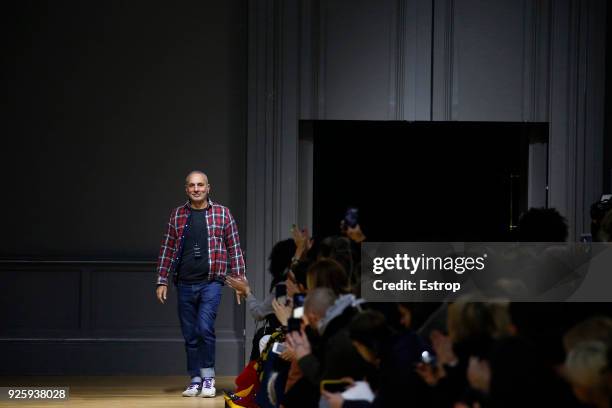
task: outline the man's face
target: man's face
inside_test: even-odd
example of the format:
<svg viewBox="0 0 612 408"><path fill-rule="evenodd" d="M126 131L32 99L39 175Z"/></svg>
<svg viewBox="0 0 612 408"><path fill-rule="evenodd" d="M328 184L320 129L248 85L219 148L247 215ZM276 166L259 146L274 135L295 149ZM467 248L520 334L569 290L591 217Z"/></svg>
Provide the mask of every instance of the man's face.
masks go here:
<svg viewBox="0 0 612 408"><path fill-rule="evenodd" d="M203 174L199 173L193 173L188 176L186 182L186 193L192 203L200 203L207 199L209 194L210 186L207 179Z"/></svg>
<svg viewBox="0 0 612 408"><path fill-rule="evenodd" d="M303 320L304 320L306 324L310 326L317 334L318 332L318 324L321 319L321 317L316 314L309 311L305 311Z"/></svg>

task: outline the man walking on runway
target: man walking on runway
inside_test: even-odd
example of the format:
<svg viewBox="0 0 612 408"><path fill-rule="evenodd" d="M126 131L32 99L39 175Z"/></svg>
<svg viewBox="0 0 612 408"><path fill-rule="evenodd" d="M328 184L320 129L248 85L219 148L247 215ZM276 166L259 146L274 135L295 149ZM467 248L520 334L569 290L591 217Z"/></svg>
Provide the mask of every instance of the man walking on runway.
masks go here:
<svg viewBox="0 0 612 408"><path fill-rule="evenodd" d="M245 267L236 224L228 208L213 202L209 198L210 187L207 176L202 171L193 171L187 175L185 188L188 200L185 204L173 210L162 242L157 265L158 276L156 294L159 302L166 303L168 279L171 275L177 287L178 303L178 311L187 357L187 368L192 381L182 395L188 397L214 397L216 393L215 384L215 336L214 325L221 296L221 291L226 274L236 277L245 277ZM227 271L228 259L231 271Z"/></svg>

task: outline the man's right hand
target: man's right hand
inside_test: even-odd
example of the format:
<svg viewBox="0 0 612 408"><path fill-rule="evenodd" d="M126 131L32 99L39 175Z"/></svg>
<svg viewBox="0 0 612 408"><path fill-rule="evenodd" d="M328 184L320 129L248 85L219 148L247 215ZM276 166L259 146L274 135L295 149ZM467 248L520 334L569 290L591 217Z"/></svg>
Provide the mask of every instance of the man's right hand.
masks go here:
<svg viewBox="0 0 612 408"><path fill-rule="evenodd" d="M156 289L156 294L159 301L164 305L167 297L167 286L165 285L158 285Z"/></svg>

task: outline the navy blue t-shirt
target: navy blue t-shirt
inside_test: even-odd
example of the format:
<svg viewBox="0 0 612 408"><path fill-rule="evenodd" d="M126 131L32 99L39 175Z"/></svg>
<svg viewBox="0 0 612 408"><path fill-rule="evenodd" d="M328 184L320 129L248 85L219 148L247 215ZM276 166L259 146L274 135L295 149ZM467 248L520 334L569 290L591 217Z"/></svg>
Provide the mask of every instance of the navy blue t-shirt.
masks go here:
<svg viewBox="0 0 612 408"><path fill-rule="evenodd" d="M187 283L200 282L208 279L209 270L208 239L208 233L206 217L206 213L210 207L206 209L198 210L192 208L189 222L185 229L181 260L179 265L178 274L179 281Z"/></svg>

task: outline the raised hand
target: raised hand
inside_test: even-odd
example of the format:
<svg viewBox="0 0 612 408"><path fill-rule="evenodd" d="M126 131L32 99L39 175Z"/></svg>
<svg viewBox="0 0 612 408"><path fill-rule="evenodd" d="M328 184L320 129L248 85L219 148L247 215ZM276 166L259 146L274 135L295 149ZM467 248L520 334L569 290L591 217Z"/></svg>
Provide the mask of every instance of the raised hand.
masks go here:
<svg viewBox="0 0 612 408"><path fill-rule="evenodd" d="M307 228L301 230L294 225L291 230L292 237L296 246L295 258L300 259L309 251L313 243L313 239L311 239L309 232Z"/></svg>

